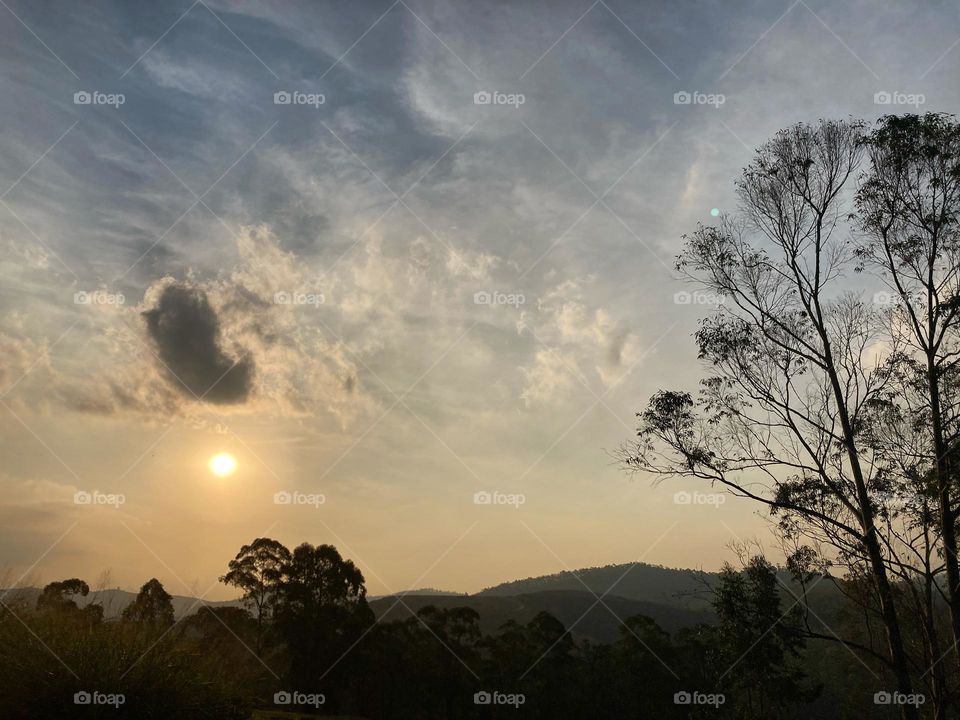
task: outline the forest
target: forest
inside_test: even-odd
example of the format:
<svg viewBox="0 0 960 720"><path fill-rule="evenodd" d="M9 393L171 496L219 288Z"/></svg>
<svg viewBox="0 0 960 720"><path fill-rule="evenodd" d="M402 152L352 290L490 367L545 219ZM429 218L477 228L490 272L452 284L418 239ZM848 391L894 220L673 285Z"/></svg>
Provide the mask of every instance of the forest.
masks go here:
<svg viewBox="0 0 960 720"><path fill-rule="evenodd" d="M363 574L333 546L303 544L291 550L271 538L257 538L231 560L222 581L242 591L247 607L202 607L176 621L170 596L156 579L150 579L116 619L105 619L102 605L77 603L92 591L84 580L70 579L47 584L32 604L7 600L0 628L0 701L8 718L265 718L320 714L338 717L390 718L587 717L793 717L798 708L815 706L821 688L803 670L805 642L800 607L788 608L781 602L776 568L760 557L751 557L742 569L725 568L710 595L717 621L684 629L673 638L645 615L624 619L620 640L610 645L577 641L555 617L542 611L526 624L507 622L494 635L481 633L478 612L468 607L440 608L428 605L404 621L377 622L367 602Z"/></svg>

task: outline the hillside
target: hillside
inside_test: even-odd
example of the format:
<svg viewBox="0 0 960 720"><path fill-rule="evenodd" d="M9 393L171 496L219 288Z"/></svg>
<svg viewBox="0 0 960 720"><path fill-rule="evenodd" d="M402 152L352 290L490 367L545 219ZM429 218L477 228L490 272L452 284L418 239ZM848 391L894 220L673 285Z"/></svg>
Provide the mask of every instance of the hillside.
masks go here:
<svg viewBox="0 0 960 720"><path fill-rule="evenodd" d="M373 601L380 598L391 597L396 597L397 595L410 596L434 596L457 597L468 597L469 593L463 593L432 588L417 588L419 589L406 590L390 595L368 595L368 601Z"/></svg>
<svg viewBox="0 0 960 720"><path fill-rule="evenodd" d="M551 590L508 596L485 594L462 596L402 595L402 603L395 597L378 598L370 603L378 618L385 621L404 620L423 607L430 605L442 608L469 607L477 611L480 616L480 628L485 633L494 633L510 619L522 624L528 622L541 611L547 611L568 627L574 625L573 636L599 643L615 642L620 636L622 620L640 614L650 616L665 630L671 633L681 628L712 620L711 612L694 611L665 604L624 598L610 595L603 598L603 604L598 603L594 595L586 591Z"/></svg>
<svg viewBox="0 0 960 720"><path fill-rule="evenodd" d="M621 598L649 602L700 611L709 609L706 589L715 583L718 574L695 570L670 568L642 563L625 563L577 570L507 582L481 591L478 595L508 596L545 591L572 591L585 592L587 588L598 595L608 592Z"/></svg>
<svg viewBox="0 0 960 720"><path fill-rule="evenodd" d="M483 632L494 633L508 620L526 623L542 610L551 613L568 627L575 623L574 635L603 643L615 641L620 634L621 620L637 614L648 615L669 633L713 618L708 589L717 581L717 573L671 568L638 563L589 568L507 582L471 595L430 588L412 590L389 596L371 596L367 599L378 618L387 621L405 619L424 606L432 605L444 608L469 607L478 611ZM86 598L74 598L81 607L94 602L103 605L105 618L116 618L135 597L135 593L116 588L91 592ZM831 618L841 599L830 582L824 582L815 587L811 597L819 615ZM213 602L186 596L172 596L174 611L177 619L194 612L203 605L216 607L241 605L239 600ZM33 605L39 593L38 588L16 588L3 598L7 603L19 600ZM782 591L787 607L795 602L789 592L800 593L784 573L781 582L792 591ZM603 597L603 604L597 603L597 596Z"/></svg>

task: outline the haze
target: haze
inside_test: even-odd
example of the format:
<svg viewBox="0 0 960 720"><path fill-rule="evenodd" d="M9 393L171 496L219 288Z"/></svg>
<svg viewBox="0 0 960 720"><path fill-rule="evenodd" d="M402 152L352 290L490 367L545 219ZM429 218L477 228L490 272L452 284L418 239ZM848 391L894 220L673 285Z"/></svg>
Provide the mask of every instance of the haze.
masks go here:
<svg viewBox="0 0 960 720"><path fill-rule="evenodd" d="M36 584L74 575L131 589L156 576L171 593L228 599L236 593L216 582L239 547L256 537L334 544L363 570L371 595L425 586L471 592L507 580L589 566L637 561L714 570L731 557L730 541L769 535L748 503L678 505L675 492L710 490L687 482L660 485L624 475L609 453L634 433L634 415L660 387L694 387L701 372L691 334L707 308L672 270L684 233L734 207L733 179L762 141L799 120L958 108L960 15L949 3L849 2L455 3L431 2L277 3L206 1L193 3L86 3L50 11L41 3L11 2L0 9L0 155L0 442L4 459L0 505L0 562L11 580ZM219 478L207 465L220 452L236 458L236 470Z"/></svg>

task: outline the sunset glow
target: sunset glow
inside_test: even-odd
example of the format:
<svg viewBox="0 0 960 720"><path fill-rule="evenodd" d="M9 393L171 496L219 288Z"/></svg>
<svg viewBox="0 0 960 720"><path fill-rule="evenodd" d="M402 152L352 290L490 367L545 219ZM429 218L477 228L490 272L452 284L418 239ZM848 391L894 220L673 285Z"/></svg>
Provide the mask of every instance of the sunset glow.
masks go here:
<svg viewBox="0 0 960 720"><path fill-rule="evenodd" d="M210 458L208 465L211 472L218 477L223 478L230 476L236 471L237 466L237 462L234 456L226 452L221 452Z"/></svg>

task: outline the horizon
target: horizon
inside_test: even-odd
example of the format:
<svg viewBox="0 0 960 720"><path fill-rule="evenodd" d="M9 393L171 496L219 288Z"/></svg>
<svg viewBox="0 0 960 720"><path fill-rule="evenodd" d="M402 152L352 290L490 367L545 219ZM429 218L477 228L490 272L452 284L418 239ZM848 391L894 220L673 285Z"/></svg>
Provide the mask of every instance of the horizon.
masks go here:
<svg viewBox="0 0 960 720"><path fill-rule="evenodd" d="M717 574L718 571L705 570L701 568L682 568L643 562L626 562L595 566L566 569L541 575L507 579L473 592L460 591L454 589L429 586L421 586L396 590L392 593L383 594L367 593L369 599L385 598L401 594L413 594L419 592L436 593L466 597L480 594L506 585L521 584L529 581L565 575L576 576L581 573L608 568L618 568L628 565L631 569L635 567L650 567L663 570L694 573ZM118 591L134 595L141 589L143 582L135 586L124 587L118 586L90 586L90 598L99 592ZM40 580L31 581L26 577L18 586L7 588L0 583L0 590L11 593L17 590L29 590L40 591L46 583ZM243 602L242 592L236 596L217 600L206 598L211 602ZM174 592L170 595L175 598L198 599L196 595ZM150 579L145 578L143 583Z"/></svg>

